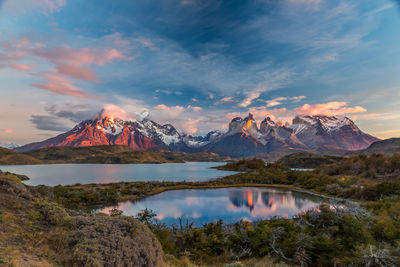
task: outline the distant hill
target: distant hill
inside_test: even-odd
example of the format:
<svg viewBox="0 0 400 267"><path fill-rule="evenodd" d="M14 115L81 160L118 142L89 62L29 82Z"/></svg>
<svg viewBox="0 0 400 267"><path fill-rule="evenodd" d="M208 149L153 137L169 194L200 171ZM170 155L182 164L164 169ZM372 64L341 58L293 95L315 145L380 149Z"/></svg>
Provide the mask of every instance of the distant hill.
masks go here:
<svg viewBox="0 0 400 267"><path fill-rule="evenodd" d="M391 138L385 140L377 141L373 143L367 148L363 150L353 151L346 153L346 155L352 155L363 154L367 155L376 154L380 154L391 155L395 153L400 153L400 138Z"/></svg>
<svg viewBox="0 0 400 267"><path fill-rule="evenodd" d="M46 163L98 163L121 164L150 163L176 163L188 161L225 161L225 159L215 154L209 153L194 153L194 154L179 152L148 151L144 150L133 150L127 146L91 146L89 147L55 147L47 148L26 152L23 154L32 157Z"/></svg>
<svg viewBox="0 0 400 267"><path fill-rule="evenodd" d="M283 157L277 161L278 164L291 168L316 168L323 164L329 164L338 163L342 161L344 159L341 157L335 156L323 155L307 153L294 153Z"/></svg>
<svg viewBox="0 0 400 267"><path fill-rule="evenodd" d="M319 149L308 150L298 149L283 148L281 149L267 153L262 153L255 155L256 158L260 158L269 163L275 162L284 157L293 154L310 154L315 156L319 155L323 158L325 154L326 155L341 157L346 154L348 150L326 149L325 148ZM247 159L251 159L255 156L248 156L250 157L246 157Z"/></svg>
<svg viewBox="0 0 400 267"><path fill-rule="evenodd" d="M20 165L27 164L40 164L43 162L29 155L24 154L15 152L9 149L4 148L0 147L0 164L8 165L9 164L16 164Z"/></svg>

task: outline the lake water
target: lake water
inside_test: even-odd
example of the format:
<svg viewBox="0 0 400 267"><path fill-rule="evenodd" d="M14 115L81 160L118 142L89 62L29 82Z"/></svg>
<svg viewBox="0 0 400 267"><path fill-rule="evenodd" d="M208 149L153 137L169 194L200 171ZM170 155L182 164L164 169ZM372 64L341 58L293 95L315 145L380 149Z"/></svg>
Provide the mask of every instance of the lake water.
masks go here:
<svg viewBox="0 0 400 267"><path fill-rule="evenodd" d="M180 190L168 191L142 199L138 201L128 201L119 203L117 206L111 206L96 210L100 212L108 213L114 208L122 210L124 215L134 216L145 208L150 209L157 214L156 219L169 224L178 222L181 217L195 223L195 225L199 226L204 223L214 222L221 219L225 222L233 223L242 220L252 221L271 218L275 216L290 218L302 212L318 207L322 202L321 198L308 194L294 191L268 188L248 188L242 187L240 188L200 189Z"/></svg>
<svg viewBox="0 0 400 267"><path fill-rule="evenodd" d="M70 185L78 183L84 184L95 183L103 183L143 181L204 181L233 174L236 172L222 171L210 168L226 164L219 162L188 162L186 163L147 164L61 164L39 165L0 165L1 170L28 176L31 179L23 183L30 185L46 185L51 186L60 185Z"/></svg>

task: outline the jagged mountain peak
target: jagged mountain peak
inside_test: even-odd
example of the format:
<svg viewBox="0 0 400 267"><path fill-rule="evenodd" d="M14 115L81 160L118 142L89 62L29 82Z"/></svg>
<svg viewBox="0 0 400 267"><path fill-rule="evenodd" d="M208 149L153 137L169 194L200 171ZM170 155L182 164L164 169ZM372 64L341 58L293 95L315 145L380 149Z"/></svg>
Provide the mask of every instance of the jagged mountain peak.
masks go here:
<svg viewBox="0 0 400 267"><path fill-rule="evenodd" d="M45 141L26 145L15 150L25 151L52 146L83 146L106 145L126 145L134 149L167 150L190 152L212 152L230 156L247 156L274 151L282 148L291 149L314 150L318 149L341 150L354 150L364 148L378 139L362 132L349 118L342 116L325 116L321 115L307 116L298 116L293 119L293 124L289 126L273 121L269 116L263 120L258 128L254 117L251 113L245 118L237 117L232 119L227 132L213 131L204 136L195 136L179 133L172 124L162 125L148 118L138 119L124 119L124 113L118 112L102 111L95 118L81 122L70 131Z"/></svg>

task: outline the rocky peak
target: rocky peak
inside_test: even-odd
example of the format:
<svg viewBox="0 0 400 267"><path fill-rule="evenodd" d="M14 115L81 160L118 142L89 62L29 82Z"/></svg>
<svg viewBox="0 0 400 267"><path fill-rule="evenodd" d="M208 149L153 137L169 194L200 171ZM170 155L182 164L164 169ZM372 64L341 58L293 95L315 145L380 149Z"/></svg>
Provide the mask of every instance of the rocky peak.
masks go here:
<svg viewBox="0 0 400 267"><path fill-rule="evenodd" d="M269 128L274 127L276 127L276 123L273 121L272 121L270 117L265 118L261 123L260 126L260 131L263 133L267 132Z"/></svg>

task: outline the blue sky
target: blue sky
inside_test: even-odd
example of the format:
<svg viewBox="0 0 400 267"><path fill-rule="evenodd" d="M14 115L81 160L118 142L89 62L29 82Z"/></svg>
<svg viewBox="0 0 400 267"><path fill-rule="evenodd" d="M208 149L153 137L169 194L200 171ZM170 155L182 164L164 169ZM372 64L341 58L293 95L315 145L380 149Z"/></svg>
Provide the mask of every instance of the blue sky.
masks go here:
<svg viewBox="0 0 400 267"><path fill-rule="evenodd" d="M203 134L210 130L226 128L231 118L253 112L258 121L267 116L285 122L300 114L346 115L355 120L362 130L382 138L400 136L400 11L395 1L385 0L283 0L279 1L263 0L162 0L116 0L110 1L88 0L0 0L0 93L0 140L22 143L40 140L67 130L80 120L91 117L104 107L110 112L133 118L143 117L144 113L156 121L173 123L180 131L195 134Z"/></svg>

